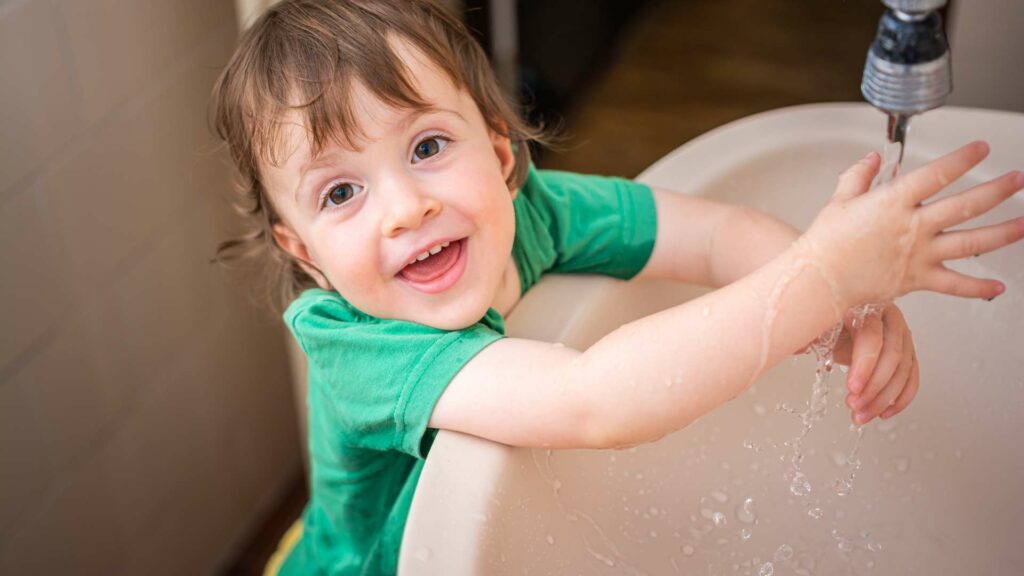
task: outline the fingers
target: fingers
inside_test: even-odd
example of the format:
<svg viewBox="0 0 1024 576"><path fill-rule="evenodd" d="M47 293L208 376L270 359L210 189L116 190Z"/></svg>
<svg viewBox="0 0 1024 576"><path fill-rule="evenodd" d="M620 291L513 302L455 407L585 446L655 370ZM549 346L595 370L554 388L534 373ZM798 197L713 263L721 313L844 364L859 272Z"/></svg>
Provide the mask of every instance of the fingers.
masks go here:
<svg viewBox="0 0 1024 576"><path fill-rule="evenodd" d="M988 253L1013 243L1024 238L1024 217L995 225L968 230L941 233L934 240L934 246L936 253L943 261Z"/></svg>
<svg viewBox="0 0 1024 576"><path fill-rule="evenodd" d="M876 396L865 406L859 409L854 421L859 424L867 423L892 405L906 387L915 359L913 352L909 331L902 333L902 341L901 348L904 352L901 355L897 369Z"/></svg>
<svg viewBox="0 0 1024 576"><path fill-rule="evenodd" d="M859 395L864 389L869 379L874 371L882 349L883 339L883 326L881 316L872 314L866 317L862 326L856 330L853 340L853 351L847 383L849 391L854 395Z"/></svg>
<svg viewBox="0 0 1024 576"><path fill-rule="evenodd" d="M1002 282L992 279L980 279L948 269L944 266L940 266L926 274L922 280L923 289L960 297L991 299L1001 294L1006 289Z"/></svg>
<svg viewBox="0 0 1024 576"><path fill-rule="evenodd" d="M886 419L903 411L913 400L919 388L920 379L919 370L919 364L915 353L910 375L906 385L894 403L882 412L881 417Z"/></svg>
<svg viewBox="0 0 1024 576"><path fill-rule="evenodd" d="M894 318L888 308L883 326L883 341L885 345L882 349L881 354L867 384L861 393L854 398L850 406L856 413L864 412L886 386L896 372L904 356L904 349L906 331L901 332L901 328L905 325L900 318Z"/></svg>
<svg viewBox="0 0 1024 576"><path fill-rule="evenodd" d="M989 147L985 142L975 141L926 165L919 168L896 179L893 184L904 198L908 206L915 206L933 195L952 182L958 179L984 159L989 154Z"/></svg>
<svg viewBox="0 0 1024 576"><path fill-rule="evenodd" d="M847 200L864 193L870 188L871 183L878 172L880 165L880 157L877 152L871 152L840 175L834 198L841 200Z"/></svg>
<svg viewBox="0 0 1024 576"><path fill-rule="evenodd" d="M847 366L851 365L852 349L851 333L849 328L842 330L833 350L833 363Z"/></svg>
<svg viewBox="0 0 1024 576"><path fill-rule="evenodd" d="M1024 187L1024 172L1016 171L977 186L959 194L936 201L921 208L922 222L932 230L938 232L971 219L987 212L1007 199Z"/></svg>

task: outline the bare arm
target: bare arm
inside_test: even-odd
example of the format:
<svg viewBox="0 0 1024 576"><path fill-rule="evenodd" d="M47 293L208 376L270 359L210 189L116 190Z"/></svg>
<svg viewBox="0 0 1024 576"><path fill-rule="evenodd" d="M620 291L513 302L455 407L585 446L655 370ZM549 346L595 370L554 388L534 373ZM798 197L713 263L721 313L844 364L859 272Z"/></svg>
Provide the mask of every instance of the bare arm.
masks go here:
<svg viewBox="0 0 1024 576"><path fill-rule="evenodd" d="M679 428L742 392L763 372L840 320L840 315L851 303L836 301L828 284L798 243L762 267L734 283L699 298L619 327L584 352L529 340L506 339L495 342L471 360L455 377L435 407L429 426L468 433L511 445L565 448L599 448L632 445L651 441Z"/></svg>
<svg viewBox="0 0 1024 576"><path fill-rule="evenodd" d="M669 279L698 285L718 288L736 281L769 261L791 245L800 235L799 230L768 214L747 207L718 202L655 188L653 191L657 207L659 224L655 247L647 264L637 277Z"/></svg>

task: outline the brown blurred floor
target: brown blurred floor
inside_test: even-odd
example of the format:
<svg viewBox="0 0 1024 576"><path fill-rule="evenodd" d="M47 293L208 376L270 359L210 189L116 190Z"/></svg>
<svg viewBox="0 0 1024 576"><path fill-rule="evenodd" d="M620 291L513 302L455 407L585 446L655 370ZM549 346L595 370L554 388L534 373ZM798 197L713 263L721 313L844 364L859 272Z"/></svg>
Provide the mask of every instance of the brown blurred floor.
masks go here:
<svg viewBox="0 0 1024 576"><path fill-rule="evenodd" d="M565 119L568 151L545 153L538 163L541 167L632 177L681 144L711 129L750 114L786 106L823 101L860 101L859 83L865 56L882 8L878 0L662 0L647 7L628 30L616 55ZM292 491L260 529L226 573L234 575L262 574L263 566L276 547L279 538L301 512L307 496L304 480L296 477Z"/></svg>
<svg viewBox="0 0 1024 576"><path fill-rule="evenodd" d="M862 101L859 87L865 56L883 8L879 0L662 0L651 4L635 21L623 40L618 54L566 118L571 151L547 154L537 163L543 167L632 177L676 147L711 129L750 114L786 106L822 101Z"/></svg>

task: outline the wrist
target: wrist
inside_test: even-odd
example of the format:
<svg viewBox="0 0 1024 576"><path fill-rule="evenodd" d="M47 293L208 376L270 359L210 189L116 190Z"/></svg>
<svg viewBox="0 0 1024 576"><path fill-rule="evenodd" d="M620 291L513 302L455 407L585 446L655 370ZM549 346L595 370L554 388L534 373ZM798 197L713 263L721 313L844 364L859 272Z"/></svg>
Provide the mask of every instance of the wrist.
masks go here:
<svg viewBox="0 0 1024 576"><path fill-rule="evenodd" d="M789 250L794 261L813 269L827 287L829 295L829 303L833 309L836 322L842 321L845 312L862 300L857 291L856 284L848 280L844 274L844 270L835 255L835 251L824 249L813 239L804 234L795 240Z"/></svg>

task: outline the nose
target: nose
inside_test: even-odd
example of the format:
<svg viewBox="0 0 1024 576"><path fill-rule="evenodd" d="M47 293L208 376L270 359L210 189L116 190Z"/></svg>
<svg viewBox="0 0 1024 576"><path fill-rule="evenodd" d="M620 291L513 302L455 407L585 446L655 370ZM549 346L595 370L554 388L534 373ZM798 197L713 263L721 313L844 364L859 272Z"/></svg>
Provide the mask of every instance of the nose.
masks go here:
<svg viewBox="0 0 1024 576"><path fill-rule="evenodd" d="M385 206L385 215L382 221L382 233L385 237L392 238L405 231L419 228L423 223L441 212L442 204L435 198L423 192L412 179L396 179L386 186L383 195L380 187L377 193L384 198Z"/></svg>

